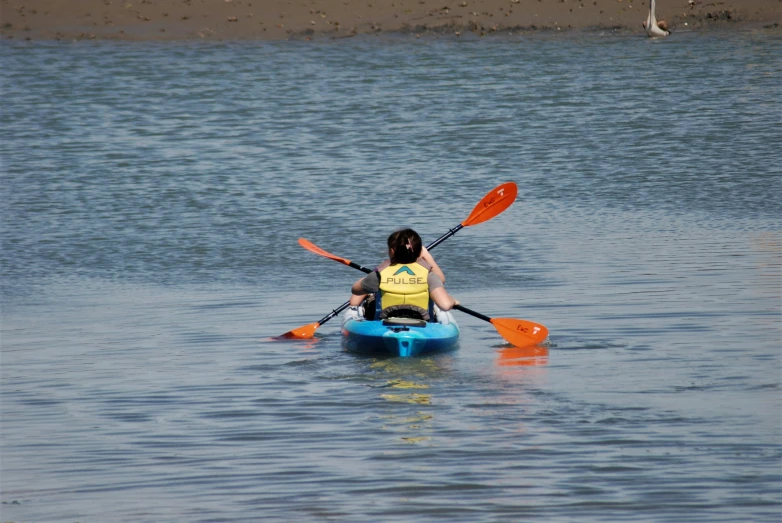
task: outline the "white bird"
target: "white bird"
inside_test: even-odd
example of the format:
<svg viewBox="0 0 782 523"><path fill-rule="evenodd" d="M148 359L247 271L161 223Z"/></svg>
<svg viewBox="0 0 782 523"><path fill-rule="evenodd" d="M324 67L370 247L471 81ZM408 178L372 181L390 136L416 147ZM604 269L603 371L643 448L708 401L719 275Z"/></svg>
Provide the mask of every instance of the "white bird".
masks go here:
<svg viewBox="0 0 782 523"><path fill-rule="evenodd" d="M663 20L657 21L655 14L655 0L650 0L650 7L649 14L646 21L642 23L643 27L645 28L646 32L649 37L658 37L667 36L671 33L667 29L667 24Z"/></svg>

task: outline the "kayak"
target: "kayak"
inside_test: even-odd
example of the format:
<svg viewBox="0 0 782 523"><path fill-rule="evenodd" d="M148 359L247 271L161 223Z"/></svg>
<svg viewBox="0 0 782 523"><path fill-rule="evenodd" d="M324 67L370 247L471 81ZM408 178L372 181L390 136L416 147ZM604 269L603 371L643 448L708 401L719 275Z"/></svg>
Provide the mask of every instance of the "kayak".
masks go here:
<svg viewBox="0 0 782 523"><path fill-rule="evenodd" d="M459 330L458 325L453 321L445 324L405 318L392 318L374 321L359 319L346 318L342 323L343 339L343 347L348 351L366 354L380 354L405 357L424 355L452 350L458 346Z"/></svg>

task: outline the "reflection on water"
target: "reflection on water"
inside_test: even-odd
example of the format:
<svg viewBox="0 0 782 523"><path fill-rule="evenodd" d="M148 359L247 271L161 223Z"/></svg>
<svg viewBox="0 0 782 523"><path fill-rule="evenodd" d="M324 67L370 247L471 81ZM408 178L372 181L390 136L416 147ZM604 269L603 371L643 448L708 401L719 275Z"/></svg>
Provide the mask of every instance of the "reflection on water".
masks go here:
<svg viewBox="0 0 782 523"><path fill-rule="evenodd" d="M382 398L388 401L409 403L411 404L426 405L431 404L432 398L431 394L411 393L406 394L381 394Z"/></svg>
<svg viewBox="0 0 782 523"><path fill-rule="evenodd" d="M497 351L499 357L497 361L500 366L537 366L549 364L549 351L548 347L542 346L537 347L510 347Z"/></svg>

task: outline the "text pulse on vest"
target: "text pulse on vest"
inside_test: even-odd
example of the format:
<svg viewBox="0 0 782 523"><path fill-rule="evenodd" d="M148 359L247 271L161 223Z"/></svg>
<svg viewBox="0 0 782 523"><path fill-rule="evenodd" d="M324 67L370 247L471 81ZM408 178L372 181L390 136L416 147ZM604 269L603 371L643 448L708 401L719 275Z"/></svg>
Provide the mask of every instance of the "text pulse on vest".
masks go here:
<svg viewBox="0 0 782 523"><path fill-rule="evenodd" d="M385 277L381 283L397 285L424 285L427 283L426 272L423 276L419 274L417 275L409 266L402 266L393 273L393 275L384 275ZM415 268L423 268L419 266Z"/></svg>
<svg viewBox="0 0 782 523"><path fill-rule="evenodd" d="M391 276L386 278L383 282L387 284L404 285L420 285L426 283L426 277L412 277L414 278L406 277L395 277Z"/></svg>

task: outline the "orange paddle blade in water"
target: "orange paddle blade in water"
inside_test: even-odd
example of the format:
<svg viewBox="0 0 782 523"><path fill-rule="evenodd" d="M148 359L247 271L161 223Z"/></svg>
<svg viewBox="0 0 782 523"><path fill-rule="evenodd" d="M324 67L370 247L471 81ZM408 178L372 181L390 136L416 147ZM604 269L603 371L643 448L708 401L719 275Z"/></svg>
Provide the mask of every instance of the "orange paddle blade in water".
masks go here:
<svg viewBox="0 0 782 523"><path fill-rule="evenodd" d="M316 322L311 324L300 327L287 332L278 338L285 339L312 339L316 330L320 325L320 323Z"/></svg>
<svg viewBox="0 0 782 523"><path fill-rule="evenodd" d="M472 226L486 221L496 216L501 213L513 204L516 198L518 190L516 184L512 182L507 182L497 187L485 196L475 207L471 213L461 225L465 226Z"/></svg>
<svg viewBox="0 0 782 523"><path fill-rule="evenodd" d="M495 327L498 333L508 342L517 347L525 347L537 345L545 341L548 336L548 329L543 325L528 321L511 318L492 318L491 322Z"/></svg>

